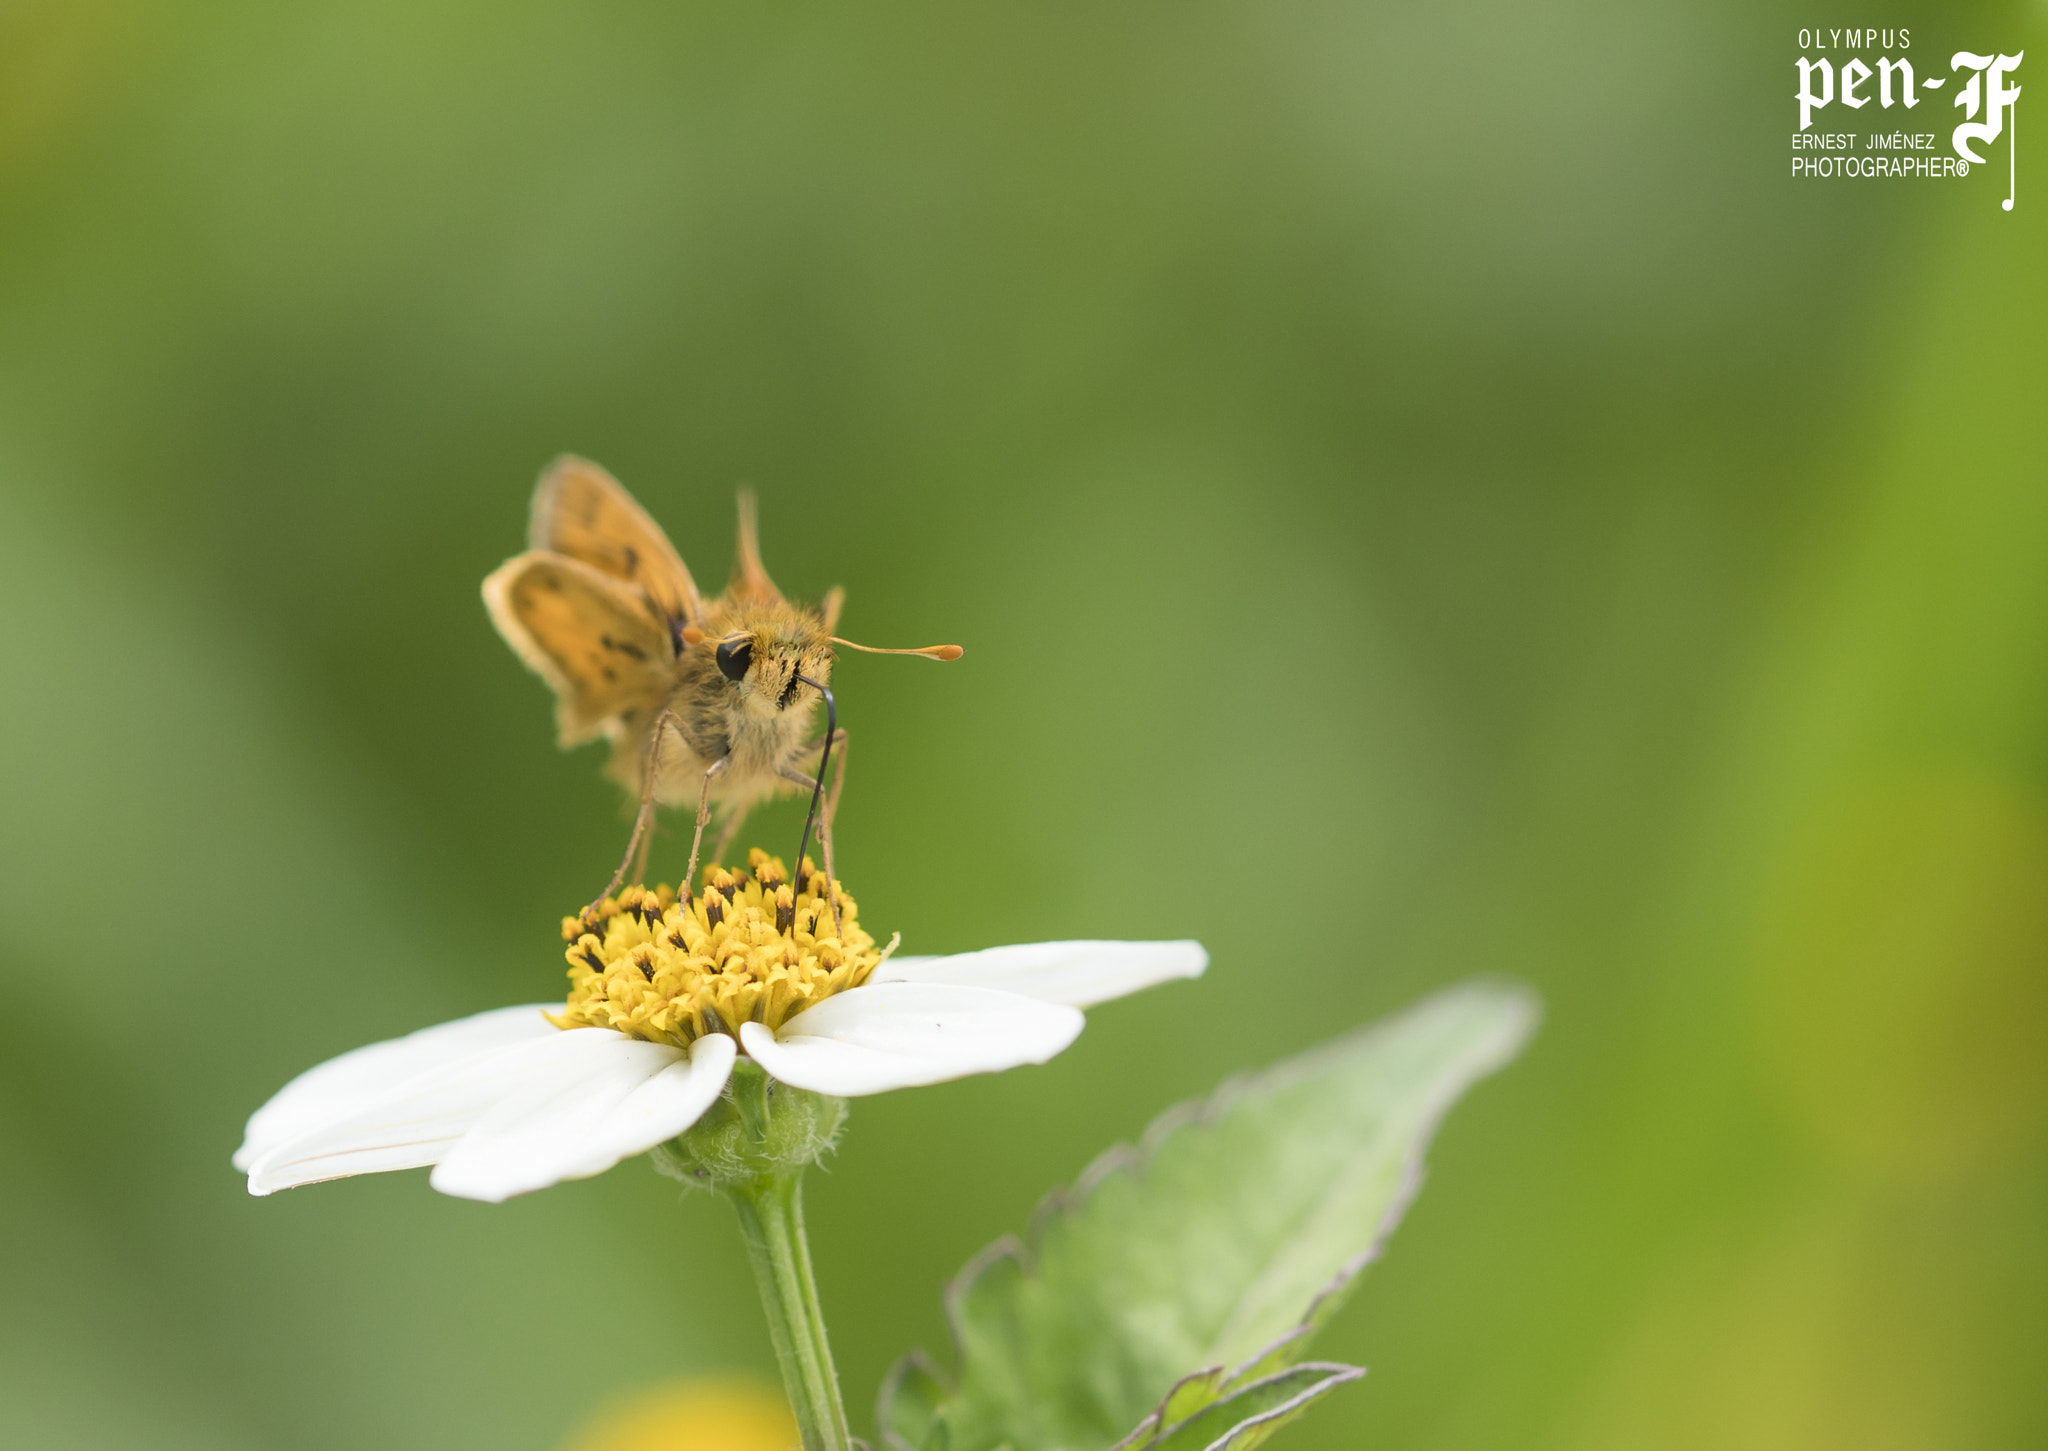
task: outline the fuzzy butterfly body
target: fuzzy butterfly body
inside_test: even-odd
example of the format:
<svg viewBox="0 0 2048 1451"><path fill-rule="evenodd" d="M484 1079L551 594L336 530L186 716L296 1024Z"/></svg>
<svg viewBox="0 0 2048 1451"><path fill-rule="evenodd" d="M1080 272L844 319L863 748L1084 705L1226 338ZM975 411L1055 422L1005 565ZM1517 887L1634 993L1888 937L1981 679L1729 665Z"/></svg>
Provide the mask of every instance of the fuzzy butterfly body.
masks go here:
<svg viewBox="0 0 2048 1451"><path fill-rule="evenodd" d="M707 602L666 534L615 479L595 463L565 455L543 472L533 499L527 551L510 559L483 582L483 595L492 620L509 645L554 690L559 739L564 748L602 737L613 744L608 772L643 803L642 829L654 803L699 802L699 833L712 803L724 806L727 840L753 802L812 783L822 742L811 737L816 705L829 685L836 644L867 649L833 637L844 593L834 587L816 607L787 601L760 563L753 496L740 494L738 553L725 591ZM958 646L906 651L937 659L958 658Z"/></svg>

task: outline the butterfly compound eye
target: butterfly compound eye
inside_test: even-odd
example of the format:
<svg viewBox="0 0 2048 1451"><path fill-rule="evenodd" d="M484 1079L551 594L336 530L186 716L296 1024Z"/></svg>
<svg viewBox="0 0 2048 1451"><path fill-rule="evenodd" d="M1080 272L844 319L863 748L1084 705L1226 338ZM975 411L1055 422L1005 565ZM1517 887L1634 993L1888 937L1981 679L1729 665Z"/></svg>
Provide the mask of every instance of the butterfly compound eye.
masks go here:
<svg viewBox="0 0 2048 1451"><path fill-rule="evenodd" d="M724 642L715 648L715 656L718 668L728 679L737 682L745 676L753 660L754 646L751 639Z"/></svg>

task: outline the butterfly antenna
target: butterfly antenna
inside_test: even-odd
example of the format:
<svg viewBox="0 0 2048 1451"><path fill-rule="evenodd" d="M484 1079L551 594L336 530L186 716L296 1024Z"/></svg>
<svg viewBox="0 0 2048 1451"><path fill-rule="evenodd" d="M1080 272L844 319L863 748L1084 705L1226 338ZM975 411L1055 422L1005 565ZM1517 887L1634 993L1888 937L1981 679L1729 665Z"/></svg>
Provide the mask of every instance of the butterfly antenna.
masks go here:
<svg viewBox="0 0 2048 1451"><path fill-rule="evenodd" d="M963 647L951 644L914 648L886 648L866 646L833 635L830 640L833 644L858 651L871 654L917 656L941 662L956 660L964 654Z"/></svg>

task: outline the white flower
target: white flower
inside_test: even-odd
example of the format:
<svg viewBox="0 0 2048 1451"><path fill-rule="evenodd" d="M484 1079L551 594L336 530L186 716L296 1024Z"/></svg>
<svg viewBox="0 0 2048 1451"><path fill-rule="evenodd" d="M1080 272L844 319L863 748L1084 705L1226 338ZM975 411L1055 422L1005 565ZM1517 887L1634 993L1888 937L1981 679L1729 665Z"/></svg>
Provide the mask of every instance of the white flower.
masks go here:
<svg viewBox="0 0 2048 1451"><path fill-rule="evenodd" d="M684 1132L717 1100L742 1053L785 1084L834 1096L858 1096L1046 1061L1072 1043L1083 1027L1082 1008L1168 980L1199 976L1208 961L1200 944L1075 941L1011 946L947 957L877 959L851 987L822 989L826 996L777 1022L740 1021L736 1033L694 1027L686 1015L664 1032L687 1041L655 1041L611 1026L562 1026L557 1004L496 1009L350 1052L300 1075L253 1115L234 1162L255 1194L361 1173L433 1166L432 1187L451 1195L494 1202L568 1179L591 1176ZM616 955L605 964L638 984L658 981L642 959ZM604 974L585 968L571 1005L604 988ZM748 919L747 899L734 894L726 908L736 929ZM768 939L770 947L796 940L804 920L799 911L792 929ZM693 932L703 936L701 903Z"/></svg>

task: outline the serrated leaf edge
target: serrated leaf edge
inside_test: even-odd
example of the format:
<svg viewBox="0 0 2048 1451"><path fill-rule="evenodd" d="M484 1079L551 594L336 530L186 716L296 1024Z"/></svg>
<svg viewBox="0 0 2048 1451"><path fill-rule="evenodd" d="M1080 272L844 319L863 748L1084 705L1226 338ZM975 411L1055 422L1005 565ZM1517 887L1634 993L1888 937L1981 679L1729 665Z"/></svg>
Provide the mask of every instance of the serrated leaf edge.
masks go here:
<svg viewBox="0 0 2048 1451"><path fill-rule="evenodd" d="M1304 1362L1289 1369L1248 1384L1241 1389L1246 1390L1297 1370L1317 1370L1329 1372L1322 1379L1280 1405L1236 1424L1208 1446L1204 1451L1223 1451L1254 1428L1292 1418L1314 1401L1326 1395L1341 1385L1359 1380L1366 1374L1365 1368L1332 1362ZM1166 1429L1163 1434L1170 1435L1177 1427Z"/></svg>
<svg viewBox="0 0 2048 1451"><path fill-rule="evenodd" d="M1140 1172L1172 1133L1214 1120L1254 1088L1286 1087L1319 1071L1326 1059L1355 1051L1361 1041L1391 1035L1399 1024L1438 999L1483 988L1508 989L1522 1010L1454 1092L1448 1090L1427 1115L1404 1173L1402 1190L1365 1249L1338 1271L1312 1302L1300 1326L1310 1328L1326 1305L1332 1313L1355 1278L1376 1259L1423 1184L1423 1157L1443 1119L1471 1085L1511 1062L1533 1033L1541 1018L1540 1002L1531 988L1511 979L1480 977L1443 989L1389 1017L1362 1026L1273 1065L1232 1075L1207 1096L1176 1103L1155 1117L1134 1145L1119 1142L1096 1156L1069 1187L1056 1187L1041 1198L1028 1220L1026 1239L1007 1233L973 1256L949 1282L942 1298L957 1367L965 1352L960 1306L980 1275L1002 1259L1013 1258L1027 1278L1035 1273L1036 1250L1055 1216L1079 1210L1109 1176L1126 1169Z"/></svg>
<svg viewBox="0 0 2048 1451"><path fill-rule="evenodd" d="M1159 1405L1125 1438L1107 1451L1127 1451L1149 1427L1157 1430L1168 1406L1182 1388L1199 1380L1215 1378L1220 1395L1246 1389L1257 1382L1239 1382L1247 1372L1271 1358L1277 1351L1308 1334L1312 1327L1305 1323L1287 1332L1249 1359L1226 1372L1223 1366L1215 1366L1193 1372L1174 1382L1163 1395Z"/></svg>
<svg viewBox="0 0 2048 1451"><path fill-rule="evenodd" d="M915 1347L896 1358L878 1390L874 1416L877 1434L887 1451L921 1451L892 1430L891 1419L894 1399L899 1392L903 1381L913 1369L922 1371L950 1395L956 1386L953 1377L935 1362L922 1347Z"/></svg>
<svg viewBox="0 0 2048 1451"><path fill-rule="evenodd" d="M1365 1377L1366 1368L1335 1362L1300 1362L1249 1381L1238 1381L1245 1369L1267 1359L1284 1344L1301 1336L1309 1328L1303 1325L1277 1341L1218 1382L1219 1389L1235 1396L1303 1371L1324 1372L1322 1378L1285 1403L1235 1424L1204 1451L1223 1451L1231 1441L1253 1427L1293 1414L1337 1387ZM1220 1366L1185 1376L1166 1392L1159 1406L1108 1451L1132 1451L1173 1434L1220 1403L1224 1395L1170 1425L1163 1424L1165 1410L1181 1387L1200 1379L1222 1375Z"/></svg>
<svg viewBox="0 0 2048 1451"><path fill-rule="evenodd" d="M1220 1367L1214 1367L1182 1377L1169 1388L1156 1408L1140 1421L1137 1427L1107 1451L1128 1451L1138 1444L1154 1439L1154 1433L1160 1430L1166 1408L1181 1389L1190 1383L1220 1374Z"/></svg>
<svg viewBox="0 0 2048 1451"><path fill-rule="evenodd" d="M1275 1064L1231 1075L1208 1095L1174 1104L1155 1117L1134 1144L1117 1143L1095 1156L1069 1186L1057 1186L1039 1199L1027 1223L1026 1238L1006 1233L972 1257L949 1280L942 1297L956 1369L965 1357L962 1304L982 1274L1003 1259L1014 1259L1025 1277L1035 1274L1036 1249L1056 1215L1079 1210L1108 1177L1127 1168L1139 1172L1173 1133L1214 1120L1253 1088L1286 1087L1320 1070L1325 1059L1355 1050L1359 1042L1391 1034L1400 1022L1439 998L1480 989L1508 990L1521 1010L1455 1091L1447 1091L1424 1119L1398 1195L1367 1246L1337 1271L1311 1302L1300 1323L1242 1364L1236 1374L1261 1361L1282 1345L1312 1333L1324 1317L1338 1309L1363 1270L1375 1262L1424 1184L1424 1156L1445 1116L1471 1086L1511 1062L1531 1038L1542 1017L1541 999L1525 983L1484 975L1443 989L1389 1017L1369 1023ZM919 1346L897 1359L877 1399L878 1430L891 1451L919 1451L888 1430L886 1415L902 1373L914 1358L951 1394L958 1382ZM1176 1380L1153 1413L1111 1451L1128 1451L1146 1424L1155 1424L1176 1389L1217 1369L1212 1367ZM1339 1366L1350 1374L1306 1394L1310 1398L1367 1373L1362 1367ZM1296 1401L1253 1419L1261 1423L1300 1408ZM1237 1427L1205 1451L1221 1451L1244 1427Z"/></svg>

